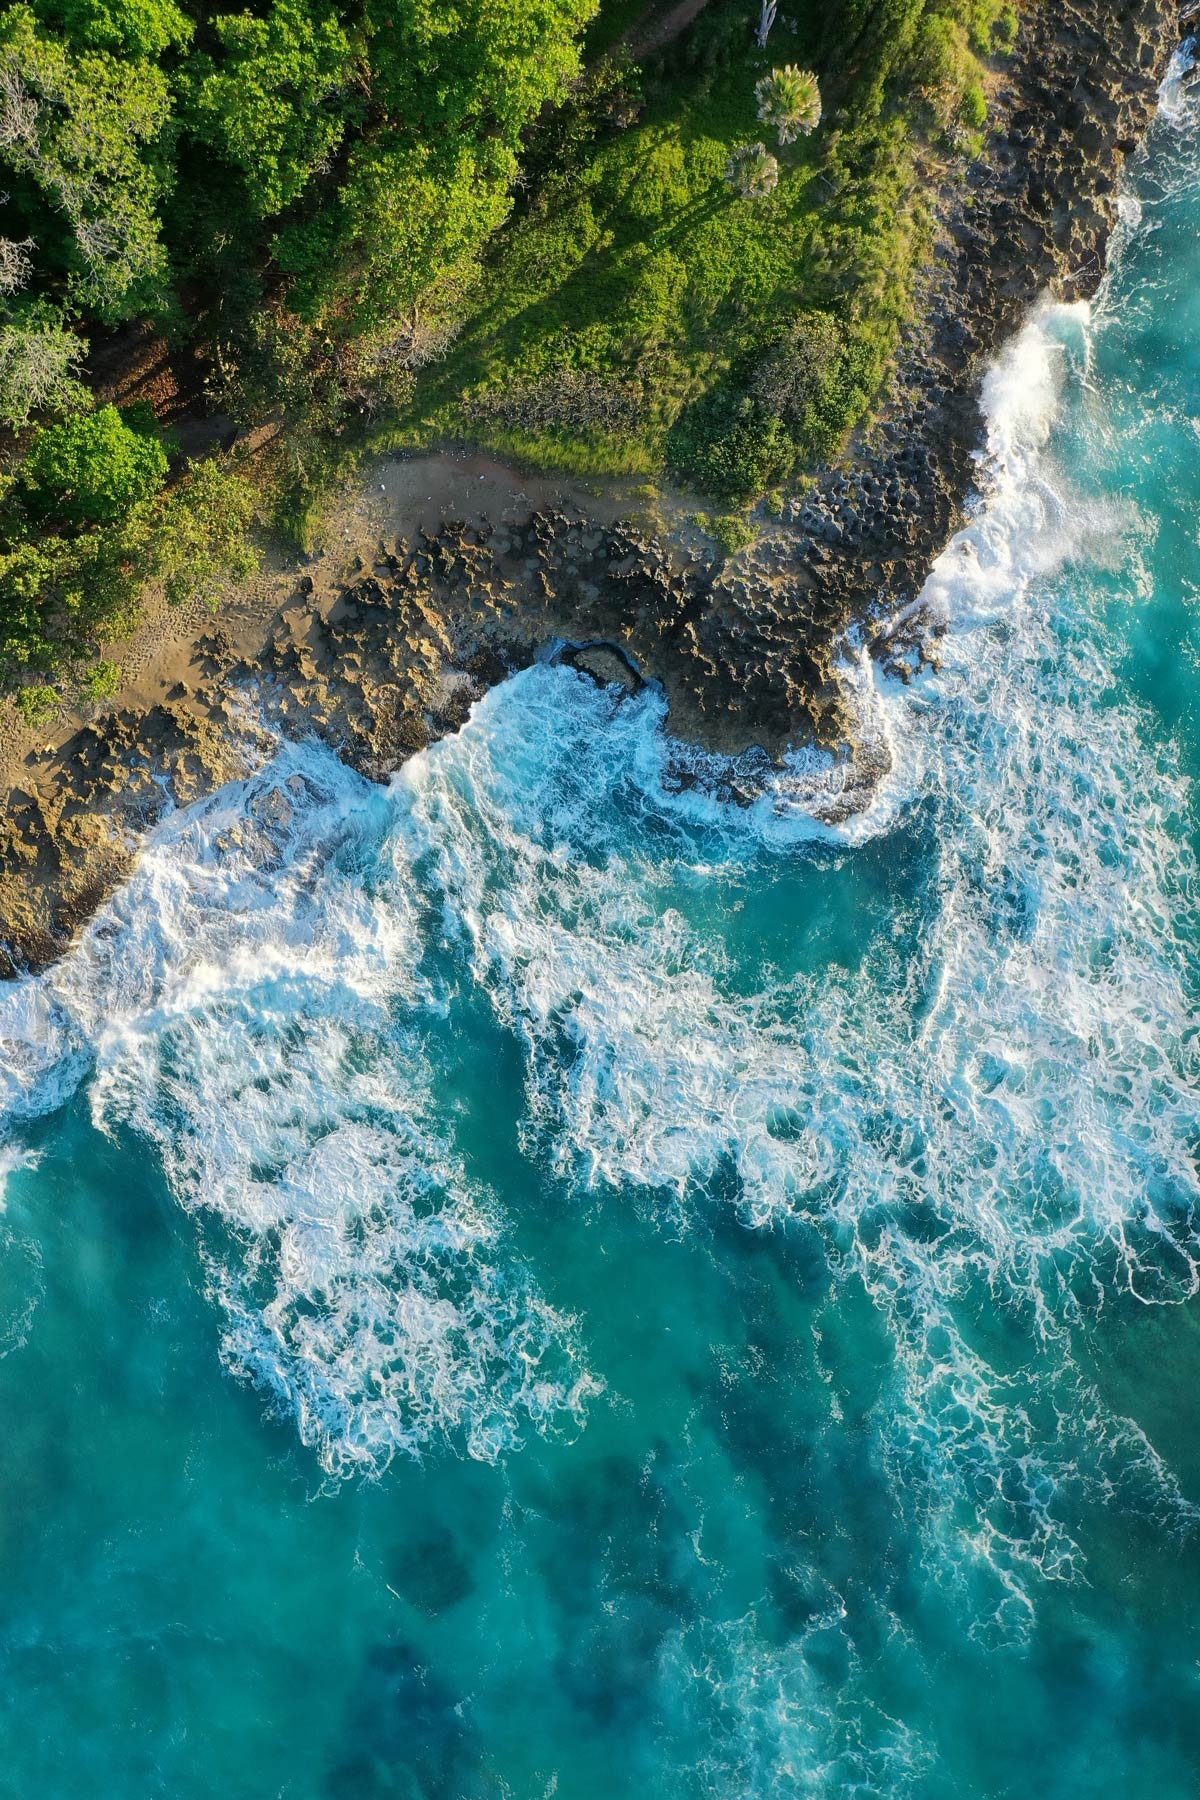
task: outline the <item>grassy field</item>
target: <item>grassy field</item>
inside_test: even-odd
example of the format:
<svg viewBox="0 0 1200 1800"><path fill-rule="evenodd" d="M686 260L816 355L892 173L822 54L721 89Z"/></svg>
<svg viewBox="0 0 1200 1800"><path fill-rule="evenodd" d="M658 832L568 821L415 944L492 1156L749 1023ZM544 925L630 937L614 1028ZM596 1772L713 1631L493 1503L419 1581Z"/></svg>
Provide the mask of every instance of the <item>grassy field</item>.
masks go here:
<svg viewBox="0 0 1200 1800"><path fill-rule="evenodd" d="M754 42L755 7L713 0L686 34L641 68L602 59L566 106L540 123L528 147L522 192L485 265L464 324L444 359L419 373L411 405L381 434L381 445L399 446L463 438L537 466L568 472L659 475L669 470L718 499L743 501L827 455L867 410L894 352L928 234L928 211L916 173L918 155L950 162L974 147L952 119L936 125L934 99L911 79L892 95L881 80L864 100L876 65L820 55L829 8L804 0L777 19L765 53ZM756 114L755 83L787 61L818 68L825 109L817 131L783 147ZM731 151L761 141L778 161L778 185L765 199L740 198L724 179ZM593 26L593 42L611 42L632 23L628 0L610 0ZM965 25L955 25L963 55L950 75L966 97L974 69ZM985 44L1000 9L985 2L975 41Z"/></svg>

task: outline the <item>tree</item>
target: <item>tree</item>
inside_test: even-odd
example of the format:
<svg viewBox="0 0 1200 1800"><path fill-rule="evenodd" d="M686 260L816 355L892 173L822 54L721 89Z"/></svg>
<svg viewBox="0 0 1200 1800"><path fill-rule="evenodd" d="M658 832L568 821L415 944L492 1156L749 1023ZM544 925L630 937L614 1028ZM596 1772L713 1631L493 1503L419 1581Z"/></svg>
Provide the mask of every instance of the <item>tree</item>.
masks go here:
<svg viewBox="0 0 1200 1800"><path fill-rule="evenodd" d="M326 166L344 133L346 122L343 98L355 64L351 42L333 10L305 6L301 0L277 0L264 18L247 13L220 15L213 24L225 54L219 64L203 60L194 120L199 135L241 171L254 212L260 219L280 212L300 196L314 173Z"/></svg>
<svg viewBox="0 0 1200 1800"><path fill-rule="evenodd" d="M725 165L724 176L727 185L741 197L754 200L766 197L776 188L779 176L779 166L775 157L769 153L762 142L740 145L730 155Z"/></svg>
<svg viewBox="0 0 1200 1800"><path fill-rule="evenodd" d="M166 77L151 63L123 60L100 50L74 53L62 40L45 32L27 5L11 6L0 24L0 158L41 193L47 212L33 235L54 241L53 215L62 215L69 229L67 298L112 323L160 304L165 265L157 212L165 181L153 151L167 121L170 104Z"/></svg>
<svg viewBox="0 0 1200 1800"><path fill-rule="evenodd" d="M371 35L372 95L394 129L403 129L411 140L434 148L443 136L497 142L514 157L521 146L521 134L547 103L559 99L579 73L578 35L596 9L596 0L407 0L367 0L367 27Z"/></svg>
<svg viewBox="0 0 1200 1800"><path fill-rule="evenodd" d="M280 266L297 277L290 297L302 319L315 324L325 322L342 337L375 330L411 309L423 292L457 265L474 258L508 211L507 178L499 179L490 171L482 147L455 138L429 149L408 146L400 135L390 133L356 146L348 159L339 208L281 232L275 249Z"/></svg>
<svg viewBox="0 0 1200 1800"><path fill-rule="evenodd" d="M34 434L27 452L23 477L31 512L74 528L119 523L143 506L161 487L167 474L167 457L157 438L131 428L113 405L106 405L90 413L78 414L60 424L43 427Z"/></svg>
<svg viewBox="0 0 1200 1800"><path fill-rule="evenodd" d="M64 33L72 46L110 51L126 57L153 60L171 48L182 48L191 41L193 24L172 0L63 0L61 11Z"/></svg>
<svg viewBox="0 0 1200 1800"><path fill-rule="evenodd" d="M0 328L0 422L12 430L22 429L36 413L60 413L88 405L87 390L77 378L87 349L86 343L62 323L61 315L45 302L36 301L20 306Z"/></svg>
<svg viewBox="0 0 1200 1800"><path fill-rule="evenodd" d="M33 239L16 240L0 236L0 297L7 298L20 291L28 282L32 269L32 260L28 254L33 245Z"/></svg>
<svg viewBox="0 0 1200 1800"><path fill-rule="evenodd" d="M109 530L68 537L49 535L0 550L0 677L9 682L22 671L52 670L64 660L90 656L98 632L116 635L131 624L137 602L137 548L121 530Z"/></svg>
<svg viewBox="0 0 1200 1800"><path fill-rule="evenodd" d="M578 34L596 7L593 0L367 0L364 25L369 51L369 99L362 131L347 149L337 204L283 225L274 247L279 266L296 278L289 298L299 316L340 338L378 328L413 307L425 289L448 274L462 276L508 213L524 132L548 104L560 98L579 74Z"/></svg>
<svg viewBox="0 0 1200 1800"><path fill-rule="evenodd" d="M821 117L821 98L817 78L812 72L794 65L787 65L761 78L755 88L758 119L776 129L780 146L789 144L802 134L809 134L816 129Z"/></svg>

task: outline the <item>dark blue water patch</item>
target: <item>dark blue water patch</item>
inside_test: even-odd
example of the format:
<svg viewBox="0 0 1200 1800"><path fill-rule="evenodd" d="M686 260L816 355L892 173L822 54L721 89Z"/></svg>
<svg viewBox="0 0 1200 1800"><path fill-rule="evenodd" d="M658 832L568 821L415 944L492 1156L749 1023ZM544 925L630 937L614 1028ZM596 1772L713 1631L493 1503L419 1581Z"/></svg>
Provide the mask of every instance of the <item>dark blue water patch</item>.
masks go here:
<svg viewBox="0 0 1200 1800"><path fill-rule="evenodd" d="M346 1756L335 1761L323 1779L321 1792L332 1800L372 1800L373 1796L420 1795L422 1800L454 1800L485 1792L478 1767L479 1749L463 1720L454 1691L440 1682L420 1660L416 1647L402 1640L374 1643L366 1653L349 1708L345 1736Z"/></svg>

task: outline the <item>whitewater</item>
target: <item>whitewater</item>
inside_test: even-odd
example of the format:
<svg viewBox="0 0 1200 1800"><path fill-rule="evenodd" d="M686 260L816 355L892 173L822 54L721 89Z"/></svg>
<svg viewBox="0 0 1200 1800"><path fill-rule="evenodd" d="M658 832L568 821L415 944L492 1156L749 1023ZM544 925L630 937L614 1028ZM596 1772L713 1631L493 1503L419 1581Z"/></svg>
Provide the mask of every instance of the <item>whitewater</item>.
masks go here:
<svg viewBox="0 0 1200 1800"><path fill-rule="evenodd" d="M1040 307L987 376L978 499L919 599L928 663L904 683L850 642L844 668L860 731L889 768L860 811L833 825L844 765L798 752L746 809L679 790L661 696L603 690L569 669L538 663L488 694L465 726L374 787L314 742L283 742L265 767L158 826L127 883L59 965L0 992L0 1396L5 1422L0 1790L18 1795L465 1796L1189 1796L1200 1782L1200 1451L1192 1424L1200 1369L1200 889L1197 882L1200 376L1200 110L1175 68L1127 186L1107 280L1095 302Z"/></svg>

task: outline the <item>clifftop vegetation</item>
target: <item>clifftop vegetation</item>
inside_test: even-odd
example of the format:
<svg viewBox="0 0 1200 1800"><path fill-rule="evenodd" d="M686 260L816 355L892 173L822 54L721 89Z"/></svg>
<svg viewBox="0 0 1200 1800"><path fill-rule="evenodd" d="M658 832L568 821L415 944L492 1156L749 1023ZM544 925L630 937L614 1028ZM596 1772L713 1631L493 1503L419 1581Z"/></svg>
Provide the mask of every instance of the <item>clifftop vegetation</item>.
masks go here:
<svg viewBox="0 0 1200 1800"><path fill-rule="evenodd" d="M141 583L156 573L175 597L212 594L224 566L245 566L244 533L260 482L233 459L186 465L152 410L115 411L96 372L133 326L148 323L191 383L189 409L282 426L270 474L272 506L296 522L323 470L350 445L412 444L458 435L565 470L674 472L719 500L743 501L830 453L867 408L893 352L924 238L913 159L921 142L969 156L985 117L980 58L1005 48L1017 24L1007 0L788 0L760 48L752 0L712 0L685 34L636 59L657 19L615 0L325 0L271 0L237 12L160 0L22 0L0 12L0 422L8 436L0 496L0 680L44 694L46 677L97 656L99 639L132 615Z"/></svg>
<svg viewBox="0 0 1200 1800"><path fill-rule="evenodd" d="M421 373L399 442L430 441L456 432L511 455L569 470L657 474L666 468L713 498L743 502L829 456L870 404L893 354L927 236L928 217L915 169L922 146L952 161L976 150L986 111L979 58L1007 48L1017 27L1011 7L985 0L795 0L760 49L746 5L709 5L686 36L638 68L618 56L598 65L565 105L530 133L523 187L469 300L465 324L447 356Z"/></svg>

